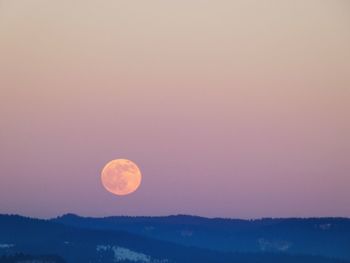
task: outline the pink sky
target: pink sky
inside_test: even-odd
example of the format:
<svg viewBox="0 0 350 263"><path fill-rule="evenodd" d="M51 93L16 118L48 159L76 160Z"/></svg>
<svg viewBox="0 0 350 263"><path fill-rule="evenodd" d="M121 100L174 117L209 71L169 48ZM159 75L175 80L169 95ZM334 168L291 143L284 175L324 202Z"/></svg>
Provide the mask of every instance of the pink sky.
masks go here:
<svg viewBox="0 0 350 263"><path fill-rule="evenodd" d="M239 0L119 1L88 1L2 0L0 7L0 213L18 213L33 216L48 217L70 212L86 215L162 215L182 213L216 217L350 216L350 7L350 2L342 0L280 1ZM114 158L127 158L137 163L143 174L142 185L136 193L125 197L116 197L105 191L100 182L100 171L106 163Z"/></svg>

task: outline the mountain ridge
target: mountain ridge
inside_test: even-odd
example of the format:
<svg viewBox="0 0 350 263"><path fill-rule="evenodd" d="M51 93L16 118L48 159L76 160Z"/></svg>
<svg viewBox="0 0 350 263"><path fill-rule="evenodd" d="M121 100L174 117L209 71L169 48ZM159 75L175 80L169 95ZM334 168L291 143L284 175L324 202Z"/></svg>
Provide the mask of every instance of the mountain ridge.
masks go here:
<svg viewBox="0 0 350 263"><path fill-rule="evenodd" d="M183 215L175 215L162 217L134 216L84 217L73 214L68 214L51 220L72 226L95 229L114 230L122 230L156 239L184 245L216 250L226 252L267 252L297 254L309 254L350 259L350 219L337 217L315 218L267 218L250 220L238 219L211 218Z"/></svg>
<svg viewBox="0 0 350 263"><path fill-rule="evenodd" d="M45 220L23 217L16 215L0 215L0 255L5 255L19 253L31 254L38 255L49 254L61 256L69 263L101 262L105 263L116 262L161 263L188 263L192 262L213 263L226 263L230 262L249 263L277 263L281 262L292 263L350 263L346 260L314 255L293 255L281 253L271 253L268 251L260 253L225 252L212 249L206 249L198 247L194 247L148 237L143 235L139 235L125 231L119 231L107 229L93 229L71 226L64 223L51 220Z"/></svg>

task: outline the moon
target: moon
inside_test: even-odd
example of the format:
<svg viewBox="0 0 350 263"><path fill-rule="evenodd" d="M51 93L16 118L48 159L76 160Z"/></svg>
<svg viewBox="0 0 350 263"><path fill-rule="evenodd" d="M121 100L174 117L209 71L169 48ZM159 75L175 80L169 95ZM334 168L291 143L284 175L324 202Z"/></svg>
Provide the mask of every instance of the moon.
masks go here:
<svg viewBox="0 0 350 263"><path fill-rule="evenodd" d="M122 196L130 194L136 191L140 187L142 177L141 172L137 165L133 162L129 160L125 159L117 159L109 162L105 165L101 173L101 178L102 184L106 190L115 195Z"/></svg>

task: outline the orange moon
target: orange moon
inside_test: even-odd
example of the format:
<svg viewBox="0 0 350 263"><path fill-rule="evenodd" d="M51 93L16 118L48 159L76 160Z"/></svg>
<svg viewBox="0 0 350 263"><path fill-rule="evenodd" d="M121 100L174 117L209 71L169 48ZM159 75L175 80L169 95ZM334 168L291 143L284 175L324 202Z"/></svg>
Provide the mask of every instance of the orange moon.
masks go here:
<svg viewBox="0 0 350 263"><path fill-rule="evenodd" d="M103 185L106 190L113 194L120 196L131 194L137 190L141 183L142 176L140 170L137 165L133 162L129 160L125 159L117 159L109 162L105 165L102 171L101 176L101 180Z"/></svg>

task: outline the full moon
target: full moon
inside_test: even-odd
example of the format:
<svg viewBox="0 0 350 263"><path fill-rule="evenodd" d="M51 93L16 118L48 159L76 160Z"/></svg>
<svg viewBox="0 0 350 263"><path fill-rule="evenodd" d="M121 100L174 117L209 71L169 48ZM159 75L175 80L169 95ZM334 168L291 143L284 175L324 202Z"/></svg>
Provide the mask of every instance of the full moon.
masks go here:
<svg viewBox="0 0 350 263"><path fill-rule="evenodd" d="M113 194L120 196L127 195L132 193L136 191L140 185L142 176L140 170L137 165L133 162L129 160L125 159L117 159L109 162L105 165L102 171L101 175L101 179L102 183L106 190Z"/></svg>

